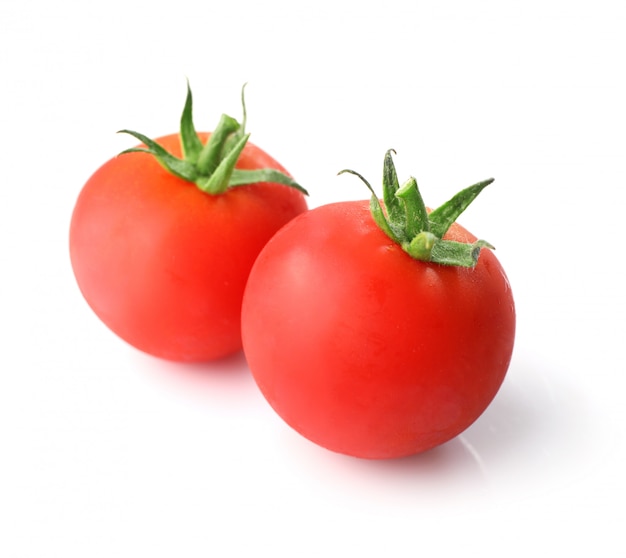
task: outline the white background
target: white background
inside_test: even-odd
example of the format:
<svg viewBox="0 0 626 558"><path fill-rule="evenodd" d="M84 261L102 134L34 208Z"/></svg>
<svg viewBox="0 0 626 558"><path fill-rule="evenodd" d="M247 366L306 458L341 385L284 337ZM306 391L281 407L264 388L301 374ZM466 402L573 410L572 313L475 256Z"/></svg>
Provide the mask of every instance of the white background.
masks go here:
<svg viewBox="0 0 626 558"><path fill-rule="evenodd" d="M280 1L196 2L3 0L0 6L0 237L2 262L0 280L0 555L8 558L274 556L461 556L471 552L486 556L624 556L625 382L622 220L626 171L625 16L621 0L434 1ZM493 404L465 434L428 454L393 462L360 461L324 451L295 434L276 417L258 392L241 355L213 365L183 366L159 361L136 352L112 335L88 309L75 284L69 262L67 236L72 207L83 184L96 167L135 141L114 132L127 127L153 136L176 131L188 77L194 90L197 128L212 129L222 111L240 117L239 92L246 81L251 140L279 159L311 193L310 206L368 195L356 177L335 175L345 167L356 169L378 186L384 152L393 147L401 180L415 174L428 204L439 204L461 188L493 175L496 179L461 219L461 223L492 243L512 282L518 310L518 333L511 371Z"/></svg>

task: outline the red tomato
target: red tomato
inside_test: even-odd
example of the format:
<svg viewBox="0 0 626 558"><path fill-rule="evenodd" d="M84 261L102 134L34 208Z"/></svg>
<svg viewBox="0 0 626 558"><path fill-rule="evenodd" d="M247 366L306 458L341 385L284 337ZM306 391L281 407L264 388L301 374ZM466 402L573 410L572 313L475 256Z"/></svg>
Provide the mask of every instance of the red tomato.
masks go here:
<svg viewBox="0 0 626 558"><path fill-rule="evenodd" d="M71 262L80 290L93 310L110 329L133 346L152 355L178 361L203 361L221 357L241 349L240 315L243 292L250 268L262 247L280 227L307 208L303 195L295 189L281 184L259 183L231 188L218 195L207 194L193 184L166 171L150 153L132 152L113 158L93 174L80 193L72 217L70 231ZM285 172L283 166L248 141L236 164L237 169L273 168ZM173 134L155 140L175 156L181 156L179 134ZM210 134L198 134L205 141Z"/></svg>
<svg viewBox="0 0 626 558"><path fill-rule="evenodd" d="M333 451L364 458L392 458L418 453L443 443L458 435L477 419L496 395L509 365L514 342L515 318L513 296L505 273L492 251L483 250L475 267L447 266L413 259L375 224L368 202L345 202L319 207L297 217L273 237L260 254L252 270L244 296L242 326L244 349L253 376L270 405L290 426L310 440ZM472 243L477 239L454 223L443 238Z"/></svg>

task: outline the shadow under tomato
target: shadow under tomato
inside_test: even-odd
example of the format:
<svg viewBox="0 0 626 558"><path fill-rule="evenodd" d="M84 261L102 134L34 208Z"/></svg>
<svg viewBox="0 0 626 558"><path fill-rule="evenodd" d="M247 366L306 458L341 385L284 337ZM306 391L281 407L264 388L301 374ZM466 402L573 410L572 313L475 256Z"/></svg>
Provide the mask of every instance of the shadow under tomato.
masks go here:
<svg viewBox="0 0 626 558"><path fill-rule="evenodd" d="M390 460L370 460L351 457L331 452L312 443L293 431L284 429L283 441L289 446L283 455L295 462L293 467L302 471L303 478L316 486L316 492L326 493L328 498L334 500L339 496L356 506L367 503L398 506L406 505L413 506L415 502L436 500L445 494L462 494L469 490L474 491L484 486L484 477L481 464L472 451L458 438L421 454Z"/></svg>
<svg viewBox="0 0 626 558"><path fill-rule="evenodd" d="M138 369L147 377L154 381L164 384L167 389L186 397L201 401L210 410L248 408L253 401L262 400L246 362L243 353L239 352L215 361L203 363L179 363L160 359L131 349L130 357Z"/></svg>
<svg viewBox="0 0 626 558"><path fill-rule="evenodd" d="M248 374L247 364L243 352L240 351L213 361L203 362L180 362L172 361L155 357L134 349L130 347L131 358L137 362L142 367L149 367L160 372L181 375L196 376L206 374L217 374L221 373L236 374Z"/></svg>
<svg viewBox="0 0 626 558"><path fill-rule="evenodd" d="M392 460L363 460L329 452L293 433L288 437L289 453L309 477L338 491L348 492L351 497L373 499L377 501L409 504L423 498L436 503L441 496L449 495L443 501L466 499L471 502L475 497L507 494L513 498L525 497L548 486L572 467L589 430L585 422L587 418L581 396L565 381L566 375L562 370L524 359L518 359L513 363L506 380L493 402L478 420L459 436L440 446L421 454Z"/></svg>
<svg viewBox="0 0 626 558"><path fill-rule="evenodd" d="M368 468L381 474L385 475L389 474L395 477L399 475L408 477L419 475L432 478L460 474L475 476L482 476L483 471L480 460L475 451L466 444L460 436L437 447L415 455L386 460L360 460L360 467Z"/></svg>

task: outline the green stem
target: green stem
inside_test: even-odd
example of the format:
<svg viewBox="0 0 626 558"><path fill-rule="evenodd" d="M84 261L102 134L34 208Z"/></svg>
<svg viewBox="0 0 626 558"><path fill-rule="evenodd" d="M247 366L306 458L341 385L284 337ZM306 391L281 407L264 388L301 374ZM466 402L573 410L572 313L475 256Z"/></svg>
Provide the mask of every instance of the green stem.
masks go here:
<svg viewBox="0 0 626 558"><path fill-rule="evenodd" d="M218 124L201 151L198 158L197 167L200 175L205 176L211 175L218 167L222 157L222 153L226 142L231 135L236 133L240 128L239 123L231 117L223 114Z"/></svg>
<svg viewBox="0 0 626 558"><path fill-rule="evenodd" d="M414 238L423 231L428 232L430 228L429 223L428 214L417 185L416 179L411 177L401 188L397 190L395 196L404 204L404 224L407 238Z"/></svg>
<svg viewBox="0 0 626 558"><path fill-rule="evenodd" d="M220 160L217 166L205 180L203 177L198 179L196 183L200 189L209 194L216 194L224 192L228 188L230 179L236 163L248 140L249 134L242 137L228 154Z"/></svg>

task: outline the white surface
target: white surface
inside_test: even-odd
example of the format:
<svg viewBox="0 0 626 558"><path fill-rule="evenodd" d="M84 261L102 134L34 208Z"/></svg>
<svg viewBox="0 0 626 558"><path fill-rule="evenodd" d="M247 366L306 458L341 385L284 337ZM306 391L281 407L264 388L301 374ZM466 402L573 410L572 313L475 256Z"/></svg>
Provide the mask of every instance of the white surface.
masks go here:
<svg viewBox="0 0 626 558"><path fill-rule="evenodd" d="M626 496L624 301L621 270L626 140L624 63L626 18L621 1L439 2L307 2L267 1L154 3L3 0L0 6L0 148L3 170L0 197L2 359L0 363L0 556L12 557L164 557L297 556L461 556L470 551L488 556L625 556L623 501ZM460 221L474 232L494 243L514 289L519 314L516 350L508 378L490 409L463 436L428 454L395 462L364 462L328 453L294 434L272 412L255 388L241 356L209 366L178 366L138 354L105 330L81 299L69 266L67 239L70 213L82 184L100 164L133 142L114 133L125 126L154 136L176 130L188 76L195 92L197 128L212 128L223 111L239 116L239 89L246 80L251 139L276 157L311 191L310 205L367 196L356 178L335 174L346 166L358 170L378 185L384 151L393 146L401 179L414 173L428 202L433 206L467 185L492 175L497 179Z"/></svg>

